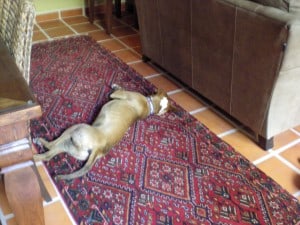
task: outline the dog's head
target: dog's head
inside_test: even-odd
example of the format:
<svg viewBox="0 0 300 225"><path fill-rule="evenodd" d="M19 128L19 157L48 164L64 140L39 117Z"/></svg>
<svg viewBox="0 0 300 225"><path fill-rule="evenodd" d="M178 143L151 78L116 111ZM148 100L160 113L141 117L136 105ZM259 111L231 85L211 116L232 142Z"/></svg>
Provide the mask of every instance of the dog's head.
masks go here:
<svg viewBox="0 0 300 225"><path fill-rule="evenodd" d="M168 96L164 91L160 89L160 90L157 91L157 93L151 96L154 106L154 114L161 115L162 115L167 112L170 111L174 110L174 108L172 105L170 100Z"/></svg>

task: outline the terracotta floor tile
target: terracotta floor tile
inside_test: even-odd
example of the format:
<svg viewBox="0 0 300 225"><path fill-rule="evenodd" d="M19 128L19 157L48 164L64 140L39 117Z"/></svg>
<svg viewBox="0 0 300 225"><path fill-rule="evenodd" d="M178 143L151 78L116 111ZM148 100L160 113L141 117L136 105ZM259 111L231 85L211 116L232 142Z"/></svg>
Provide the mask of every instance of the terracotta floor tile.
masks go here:
<svg viewBox="0 0 300 225"><path fill-rule="evenodd" d="M141 43L139 35L130 35L132 36L128 36L126 37L120 38L120 42L121 41L127 45L128 46L132 48L136 47L141 46Z"/></svg>
<svg viewBox="0 0 300 225"><path fill-rule="evenodd" d="M44 29L49 29L59 27L63 27L66 25L60 20L50 20L52 21L47 21L38 23L39 26Z"/></svg>
<svg viewBox="0 0 300 225"><path fill-rule="evenodd" d="M54 28L45 30L46 33L52 38L60 37L64 36L68 36L74 34L74 32L70 29L67 27L57 27L59 28Z"/></svg>
<svg viewBox="0 0 300 225"><path fill-rule="evenodd" d="M112 22L112 28L122 27L125 25L123 24L118 20L113 19ZM105 19L102 19L98 21L93 22L99 25L104 28L106 27Z"/></svg>
<svg viewBox="0 0 300 225"><path fill-rule="evenodd" d="M136 25L136 21L134 20L136 20L134 16L132 14L130 15L126 15L122 16L121 20L125 23L131 26L135 26Z"/></svg>
<svg viewBox="0 0 300 225"><path fill-rule="evenodd" d="M299 190L300 186L300 175L298 174L276 158L273 157L257 165L257 167L264 171L267 175L272 177L273 179L290 193L293 194Z"/></svg>
<svg viewBox="0 0 300 225"><path fill-rule="evenodd" d="M15 218L11 218L13 219L10 219L7 221L7 225L17 225L17 221L16 223Z"/></svg>
<svg viewBox="0 0 300 225"><path fill-rule="evenodd" d="M138 33L130 27L128 26L122 26L124 27L120 27L114 28L112 29L112 33L114 36L119 37L131 35Z"/></svg>
<svg viewBox="0 0 300 225"><path fill-rule="evenodd" d="M248 137L244 134L240 132L236 132L231 134L230 134L223 137L222 139L233 147L237 151L247 158L249 160L252 162L258 159L263 156L267 155L268 153L262 149Z"/></svg>
<svg viewBox="0 0 300 225"><path fill-rule="evenodd" d="M90 23L83 23L81 24L71 25L71 26L76 32L81 33L85 33L98 30L100 29L95 25Z"/></svg>
<svg viewBox="0 0 300 225"><path fill-rule="evenodd" d="M137 61L141 60L141 57L136 53L130 50L126 49L125 50L121 50L114 53L117 56L121 59L126 63L134 62Z"/></svg>
<svg viewBox="0 0 300 225"><path fill-rule="evenodd" d="M51 12L53 13L48 13L37 15L36 14L36 18L35 18L38 23L43 21L54 20L59 19L59 15L58 12Z"/></svg>
<svg viewBox="0 0 300 225"><path fill-rule="evenodd" d="M142 53L142 47L141 46L138 46L133 48L138 54L142 55L143 51Z"/></svg>
<svg viewBox="0 0 300 225"><path fill-rule="evenodd" d="M38 26L35 24L34 25L33 31L39 31L40 30Z"/></svg>
<svg viewBox="0 0 300 225"><path fill-rule="evenodd" d="M283 157L290 162L299 169L300 169L300 143L299 143L294 146L286 150L280 154Z"/></svg>
<svg viewBox="0 0 300 225"><path fill-rule="evenodd" d="M208 127L208 128L216 134L220 134L230 130L234 128L231 124L224 119L219 116L214 112L213 111L208 109L209 110L206 110L192 115L196 118L202 123Z"/></svg>
<svg viewBox="0 0 300 225"><path fill-rule="evenodd" d="M54 202L44 207L45 219L45 224L48 225L72 225L72 223L63 206L61 202Z"/></svg>
<svg viewBox="0 0 300 225"><path fill-rule="evenodd" d="M79 16L83 15L82 8L77 8L79 9L62 10L61 13L61 17L70 17Z"/></svg>
<svg viewBox="0 0 300 225"><path fill-rule="evenodd" d="M300 126L295 127L294 129L300 133Z"/></svg>
<svg viewBox="0 0 300 225"><path fill-rule="evenodd" d="M170 95L171 100L172 99L187 111L190 112L197 109L204 107L204 105L198 100L195 97L184 91L183 91Z"/></svg>
<svg viewBox="0 0 300 225"><path fill-rule="evenodd" d="M33 35L32 41L34 42L38 41L47 40L48 39L43 32L39 31L35 31L34 30Z"/></svg>
<svg viewBox="0 0 300 225"><path fill-rule="evenodd" d="M174 82L170 80L166 77L162 75L158 76L156 76L152 78L149 78L148 81L149 81L153 84L159 89L161 89L165 91L166 92L173 91L179 88Z"/></svg>
<svg viewBox="0 0 300 225"><path fill-rule="evenodd" d="M87 34L96 40L96 41L100 41L112 39L113 38L109 35L103 30L98 30L96 31L90 32Z"/></svg>
<svg viewBox="0 0 300 225"><path fill-rule="evenodd" d="M284 146L293 141L299 138L300 137L295 134L295 133L290 130L286 131L280 134L275 136L274 139L274 146L273 148L274 150Z"/></svg>
<svg viewBox="0 0 300 225"><path fill-rule="evenodd" d="M161 72L161 71L156 70L156 69L148 64L143 62L139 62L139 63L130 64L131 67L135 69L138 73L145 77L148 76L157 74Z"/></svg>
<svg viewBox="0 0 300 225"><path fill-rule="evenodd" d="M126 47L118 41L114 40L107 40L109 41L104 41L100 43L100 44L106 48L111 51L122 50L120 49L125 49Z"/></svg>
<svg viewBox="0 0 300 225"><path fill-rule="evenodd" d="M83 23L87 23L88 22L88 18L84 16L74 16L76 17L71 17L63 18L63 19L67 24L71 25Z"/></svg>

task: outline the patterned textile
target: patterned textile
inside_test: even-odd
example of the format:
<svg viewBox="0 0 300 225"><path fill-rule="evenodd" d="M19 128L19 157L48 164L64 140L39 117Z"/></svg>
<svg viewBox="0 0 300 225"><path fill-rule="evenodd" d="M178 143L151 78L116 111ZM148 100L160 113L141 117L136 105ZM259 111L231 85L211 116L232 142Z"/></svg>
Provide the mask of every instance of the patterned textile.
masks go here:
<svg viewBox="0 0 300 225"><path fill-rule="evenodd" d="M54 181L75 220L81 225L102 224L139 224L171 225L188 224L245 224L285 224L295 224L300 221L300 204L296 199L227 144L225 143L188 113L174 103L177 111L168 113L161 117L154 115L138 122L130 128L120 143L115 146L106 157L100 158L88 174L78 179L63 181ZM31 122L32 137L43 137L49 140L56 138L69 126L81 122L91 123L104 103L108 102L111 83L116 83L129 90L135 90L147 95L155 92L155 87L105 49L88 37L82 36L34 45L32 50L31 87L44 111L42 118ZM57 156L45 164L51 176L70 172L78 169L85 164L64 153ZM39 152L46 151L37 146Z"/></svg>
<svg viewBox="0 0 300 225"><path fill-rule="evenodd" d="M29 82L29 77L30 61L32 40L33 30L34 25L35 11L32 0L0 0L0 40L4 41L10 52L15 59L16 63L18 67L22 73L28 84Z"/></svg>

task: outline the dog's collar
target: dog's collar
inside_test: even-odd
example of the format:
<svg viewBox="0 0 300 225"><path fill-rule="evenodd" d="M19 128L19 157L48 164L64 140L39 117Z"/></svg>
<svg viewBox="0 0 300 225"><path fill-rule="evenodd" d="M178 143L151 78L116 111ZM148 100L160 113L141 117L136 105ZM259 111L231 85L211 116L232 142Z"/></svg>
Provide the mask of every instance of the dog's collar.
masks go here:
<svg viewBox="0 0 300 225"><path fill-rule="evenodd" d="M149 97L146 97L148 107L150 112L149 111L149 115L153 115L155 113L154 110L154 106L151 96L147 96Z"/></svg>

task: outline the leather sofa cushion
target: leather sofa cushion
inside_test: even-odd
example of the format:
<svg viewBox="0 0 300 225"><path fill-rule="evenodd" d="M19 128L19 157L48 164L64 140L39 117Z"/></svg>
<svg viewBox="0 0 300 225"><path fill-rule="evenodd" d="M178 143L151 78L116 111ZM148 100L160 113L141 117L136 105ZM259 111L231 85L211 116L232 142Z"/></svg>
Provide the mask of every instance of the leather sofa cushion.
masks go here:
<svg viewBox="0 0 300 225"><path fill-rule="evenodd" d="M254 2L264 5L269 6L283 10L287 12L289 12L295 14L299 14L300 16L300 0L251 0Z"/></svg>

